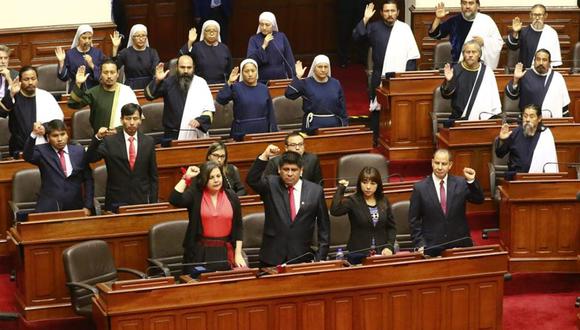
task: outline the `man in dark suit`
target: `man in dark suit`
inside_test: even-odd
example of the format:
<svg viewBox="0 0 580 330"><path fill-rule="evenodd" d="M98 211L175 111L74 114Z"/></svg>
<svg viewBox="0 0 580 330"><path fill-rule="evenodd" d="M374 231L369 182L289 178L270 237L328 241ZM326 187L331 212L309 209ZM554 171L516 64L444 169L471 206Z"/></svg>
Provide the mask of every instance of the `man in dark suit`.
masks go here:
<svg viewBox="0 0 580 330"><path fill-rule="evenodd" d="M262 175L269 159L281 152L276 145L269 145L262 154L260 154L251 167L247 176L247 184L259 193L264 204L266 220L264 226L262 245L260 251L260 259L262 266L269 266L278 265L285 262L298 262L313 259L307 255L311 250L314 227L317 224L318 244L316 259L325 260L328 252L330 227L327 208L321 186L300 178L300 174L302 170L302 159L298 153L290 151L286 152L280 156L279 175Z"/></svg>
<svg viewBox="0 0 580 330"><path fill-rule="evenodd" d="M121 112L122 128L111 130L105 127L100 128L88 147L87 156L89 162L97 162L104 157L107 169L107 183L105 201L105 209L109 211L117 211L119 206L152 203L158 202L158 176L157 172L154 139L138 131L141 122L142 110L140 105L129 103L122 107Z"/></svg>
<svg viewBox="0 0 580 330"><path fill-rule="evenodd" d="M463 169L464 178L447 174L453 165L449 151L445 149L438 149L434 154L432 161L433 174L415 185L411 197L409 215L409 221L411 229L411 234L415 248L431 256L436 256L446 249L456 247L473 246L466 217L466 201L478 204L484 203L484 195L481 187L475 177L475 170L468 168Z"/></svg>
<svg viewBox="0 0 580 330"><path fill-rule="evenodd" d="M305 141L302 135L297 132L292 132L287 135L285 139L285 147L286 151L292 151L302 155L302 179L319 184L322 184L323 179L319 159L317 155L311 153L305 152ZM271 159L270 158L263 175L274 175L278 174L280 157L275 157Z"/></svg>
<svg viewBox="0 0 580 330"><path fill-rule="evenodd" d="M60 120L56 119L46 123L46 128L39 122L34 122L32 132L26 141L23 150L23 156L26 161L38 166L41 173L41 187L36 206L35 212L44 212L83 209L86 215L90 215L93 207L93 181L92 172L85 160L85 152L83 147L79 145L68 144L68 136L65 124ZM49 143L36 145L36 137L46 136Z"/></svg>

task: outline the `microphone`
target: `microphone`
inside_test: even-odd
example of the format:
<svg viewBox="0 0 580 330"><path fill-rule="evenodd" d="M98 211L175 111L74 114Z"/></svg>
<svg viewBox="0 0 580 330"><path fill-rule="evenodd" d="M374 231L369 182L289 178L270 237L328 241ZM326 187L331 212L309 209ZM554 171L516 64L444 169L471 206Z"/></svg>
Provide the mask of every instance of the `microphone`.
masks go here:
<svg viewBox="0 0 580 330"><path fill-rule="evenodd" d="M466 240L470 240L473 245L473 241L470 236L466 236L460 238L442 243L428 247L423 249L423 255L427 251L438 249L439 249L449 244L459 242ZM419 252L419 248L416 248L412 251L415 252Z"/></svg>
<svg viewBox="0 0 580 330"><path fill-rule="evenodd" d="M313 252L309 251L305 253L296 257L292 258L281 264L276 267L285 267L289 264L302 258L308 255L311 255L312 257L312 261L318 261L316 256Z"/></svg>
<svg viewBox="0 0 580 330"><path fill-rule="evenodd" d="M350 251L349 251L344 255L347 256L353 254L360 253L362 252L375 250L376 251L383 248L388 246L390 244L386 243L385 244L377 245L371 245L370 247L362 249ZM392 251L394 255L395 252L396 251Z"/></svg>
<svg viewBox="0 0 580 330"><path fill-rule="evenodd" d="M549 109L543 109L541 110L543 114L543 112L547 112L551 115L550 116L549 118L553 118L553 114L551 110Z"/></svg>
<svg viewBox="0 0 580 330"><path fill-rule="evenodd" d="M281 51L276 44L273 38L271 42L274 46L274 47L278 52L282 58L283 60L290 70L291 74L292 73L294 72L292 66L290 65L285 57ZM287 73L286 74L286 78L290 78Z"/></svg>
<svg viewBox="0 0 580 330"><path fill-rule="evenodd" d="M546 173L545 171L546 165L567 165L569 169L570 168L574 168L578 169L580 167L580 163L564 162L545 162L542 168L542 173Z"/></svg>
<svg viewBox="0 0 580 330"><path fill-rule="evenodd" d="M494 113L490 112L481 111L478 116L478 119L481 120L482 120L482 116L483 114L487 114L492 116L496 115Z"/></svg>

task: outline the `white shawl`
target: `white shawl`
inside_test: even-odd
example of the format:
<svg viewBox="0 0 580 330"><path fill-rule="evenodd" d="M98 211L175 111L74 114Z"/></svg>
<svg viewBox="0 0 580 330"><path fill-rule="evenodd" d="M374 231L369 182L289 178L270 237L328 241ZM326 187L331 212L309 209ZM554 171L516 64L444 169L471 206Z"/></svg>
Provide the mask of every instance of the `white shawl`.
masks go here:
<svg viewBox="0 0 580 330"><path fill-rule="evenodd" d="M215 112L215 107L212 95L206 80L198 76L194 76L188 91L180 126L180 131L178 136L178 140L190 140L198 137L198 131L189 126L190 121L200 116L203 112L208 111Z"/></svg>
<svg viewBox="0 0 580 330"><path fill-rule="evenodd" d="M53 95L46 91L41 89L37 88L35 92L36 114L36 121L42 123L46 123L50 121L55 119L64 120L64 115L61 109ZM42 144L47 143L46 139L42 136L38 136L36 140L36 144Z"/></svg>
<svg viewBox="0 0 580 330"><path fill-rule="evenodd" d="M501 103L498 90L497 82L491 68L486 65L485 68L484 76L478 91L474 91L473 87L466 106L462 114L462 118L466 116L468 106L473 96L475 99L468 120L484 120L489 119L492 115L501 114ZM478 77L481 73L481 68L484 66L480 64L480 67L478 71ZM476 95L472 94L476 93Z"/></svg>
<svg viewBox="0 0 580 330"><path fill-rule="evenodd" d="M562 118L562 108L570 103L570 99L565 80L562 75L558 72L554 72L552 80L548 89L542 105L542 110L549 109L553 118ZM547 77L545 82L547 82ZM549 71L548 77L550 73Z"/></svg>
<svg viewBox="0 0 580 330"><path fill-rule="evenodd" d="M471 41L475 35L483 38L484 44L482 48L482 55L481 60L492 69L496 69L498 64L501 50L504 43L503 39L498 30L497 26L491 17L478 11L468 34L465 40L465 42ZM462 61L463 58L462 53L458 61Z"/></svg>
<svg viewBox="0 0 580 330"><path fill-rule="evenodd" d="M530 167L529 173L559 173L559 168L558 164L546 164L549 163L556 163L558 162L554 138L549 128L545 128L545 130L541 133L537 144L534 150Z"/></svg>
<svg viewBox="0 0 580 330"><path fill-rule="evenodd" d="M381 76L388 72L405 72L407 60L420 59L420 54L413 34L410 27L406 23L396 20L392 29L385 53Z"/></svg>
<svg viewBox="0 0 580 330"><path fill-rule="evenodd" d="M129 86L119 83L117 83L113 102L111 115L110 119L109 128L112 129L122 125L121 120L121 108L125 105L129 103L139 104L136 96L133 90Z"/></svg>
<svg viewBox="0 0 580 330"><path fill-rule="evenodd" d="M540 49L546 49L550 52L551 64L553 66L561 66L562 62L560 46L558 35L555 29L545 23L540 37L536 51Z"/></svg>

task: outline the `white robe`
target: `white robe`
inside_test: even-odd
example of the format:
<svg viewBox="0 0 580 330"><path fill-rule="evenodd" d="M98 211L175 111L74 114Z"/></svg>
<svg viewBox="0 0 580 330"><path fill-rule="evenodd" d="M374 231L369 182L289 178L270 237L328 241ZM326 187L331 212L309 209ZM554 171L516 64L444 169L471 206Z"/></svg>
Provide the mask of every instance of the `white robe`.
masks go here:
<svg viewBox="0 0 580 330"><path fill-rule="evenodd" d="M199 137L201 131L194 129L189 126L190 121L200 116L203 112L208 111L215 112L215 107L212 95L206 80L196 75L195 75L188 90L187 96L182 116L178 138L178 140L190 140Z"/></svg>
<svg viewBox="0 0 580 330"><path fill-rule="evenodd" d="M554 138L549 128L545 128L545 130L541 133L537 144L534 150L530 167L529 173L559 173L559 168L558 164L553 164L558 162Z"/></svg>
<svg viewBox="0 0 580 330"><path fill-rule="evenodd" d="M554 72L554 75L548 89L542 105L542 110L546 109L551 111L543 114L543 116L549 115L553 118L560 118L563 116L562 111L563 107L570 104L570 99L565 80L562 75L558 72Z"/></svg>
<svg viewBox="0 0 580 330"><path fill-rule="evenodd" d="M388 72L406 72L406 65L409 60L420 58L420 54L413 34L410 27L406 23L396 20L392 29L385 53L382 69L382 75Z"/></svg>
<svg viewBox="0 0 580 330"><path fill-rule="evenodd" d="M475 98L468 120L485 120L490 118L490 117L501 113L501 103L498 90L497 81L491 68L486 65L483 79L476 95L472 95L474 94L473 88L467 104L469 104L472 97L476 97ZM467 112L467 105L462 114L462 117L465 117ZM481 64L478 74L482 74L481 69L483 67Z"/></svg>
<svg viewBox="0 0 580 330"><path fill-rule="evenodd" d="M481 60L492 69L496 69L498 65L501 50L504 42L495 22L490 16L482 13L477 13L469 32L465 40L465 42L471 41L475 35L483 38L484 44L482 48L482 55ZM462 53L458 61L462 61L463 58Z"/></svg>
<svg viewBox="0 0 580 330"><path fill-rule="evenodd" d="M110 129L113 129L122 125L121 120L121 110L123 106L130 103L139 104L136 96L133 90L128 86L117 82L112 108L109 126Z"/></svg>
<svg viewBox="0 0 580 330"><path fill-rule="evenodd" d="M36 114L36 121L42 123L46 123L50 121L55 119L64 120L64 115L54 96L47 91L37 88L35 92ZM47 143L47 142L44 136L38 136L36 139L36 145Z"/></svg>
<svg viewBox="0 0 580 330"><path fill-rule="evenodd" d="M562 61L560 45L558 35L555 29L550 26L545 24L542 30L536 51L540 49L546 49L550 52L551 64L553 66L562 66Z"/></svg>

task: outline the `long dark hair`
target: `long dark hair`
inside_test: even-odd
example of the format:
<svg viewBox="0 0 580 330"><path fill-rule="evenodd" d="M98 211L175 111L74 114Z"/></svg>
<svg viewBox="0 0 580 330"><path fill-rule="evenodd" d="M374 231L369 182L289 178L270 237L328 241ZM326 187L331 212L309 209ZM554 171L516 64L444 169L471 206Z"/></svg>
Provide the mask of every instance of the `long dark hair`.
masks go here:
<svg viewBox="0 0 580 330"><path fill-rule="evenodd" d="M227 176L228 172L227 167L228 154L227 149L224 143L220 141L216 141L211 144L208 148L206 155L206 161L210 161L209 157L212 154L216 151L220 150L224 150L225 156L222 168L223 175Z"/></svg>
<svg viewBox="0 0 580 330"><path fill-rule="evenodd" d="M210 173L215 169L219 169L220 173L222 176L222 185L221 190L224 190L224 175L222 170L218 164L216 162L212 161L207 161L200 166L200 172L197 178L197 186L200 191L203 191L206 187L210 177Z"/></svg>
<svg viewBox="0 0 580 330"><path fill-rule="evenodd" d="M356 195L364 201L364 194L361 187L361 182L369 180L377 184L377 188L374 194L374 196L377 202L377 206L382 210L386 209L388 205L383 193L383 186L381 176L378 170L374 167L365 166L360 172L358 176L356 188Z"/></svg>

